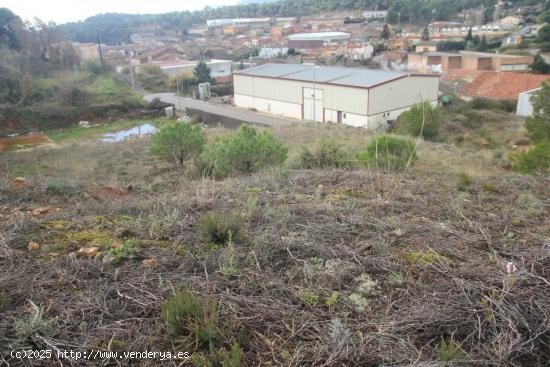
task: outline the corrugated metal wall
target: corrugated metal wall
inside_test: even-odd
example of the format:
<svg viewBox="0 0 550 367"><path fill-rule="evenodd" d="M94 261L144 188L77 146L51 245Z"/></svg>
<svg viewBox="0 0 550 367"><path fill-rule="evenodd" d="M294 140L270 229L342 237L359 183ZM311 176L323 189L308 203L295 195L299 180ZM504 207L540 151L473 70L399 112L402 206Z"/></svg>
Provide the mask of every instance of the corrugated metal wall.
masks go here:
<svg viewBox="0 0 550 367"><path fill-rule="evenodd" d="M324 107L334 110L348 112L363 115L367 115L368 89L351 88L329 85L322 85L318 87L324 89Z"/></svg>
<svg viewBox="0 0 550 367"><path fill-rule="evenodd" d="M408 107L423 101L433 101L438 99L439 78L435 77L421 76L410 76L372 88L369 97L369 109L368 116L384 112Z"/></svg>
<svg viewBox="0 0 550 367"><path fill-rule="evenodd" d="M234 75L234 88L235 94L247 95L252 96L299 104L303 104L303 88L313 88L313 83L265 78L240 75ZM323 107L331 109L363 115L367 115L368 89L353 88L315 83L315 88L324 90L324 96Z"/></svg>
<svg viewBox="0 0 550 367"><path fill-rule="evenodd" d="M302 104L302 90L300 82L281 80L276 79L255 77L240 75L234 75L234 88L235 94L239 94L253 96L298 104Z"/></svg>

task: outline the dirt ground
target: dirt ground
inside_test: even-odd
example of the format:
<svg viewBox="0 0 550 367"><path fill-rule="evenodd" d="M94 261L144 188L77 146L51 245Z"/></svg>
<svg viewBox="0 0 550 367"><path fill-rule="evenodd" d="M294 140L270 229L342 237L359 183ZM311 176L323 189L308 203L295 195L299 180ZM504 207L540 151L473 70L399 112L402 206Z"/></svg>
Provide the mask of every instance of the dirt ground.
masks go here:
<svg viewBox="0 0 550 367"><path fill-rule="evenodd" d="M237 342L244 356L236 366L447 366L547 366L550 354L550 178L513 175L492 164L482 152L462 152L452 145L421 143L417 168L402 176L366 170L296 170L291 163L253 175L217 181L191 177L150 156L146 139L114 144L99 144L90 140L65 143L57 148L5 153L0 157L4 174L0 179L0 364L19 365L178 365L223 366L212 357L218 351L229 353ZM216 344L206 347L186 335L174 335L160 311L177 289L186 289L199 298L215 303ZM188 351L192 358L182 361L150 359L21 361L9 355L16 348L88 351ZM300 146L327 134L354 147L364 146L372 134L355 129L313 129L305 125L293 130L274 131L290 148L290 161ZM231 247L209 244L201 233L201 222L212 212L239 219L242 226ZM466 166L476 175L466 188L457 189L458 174ZM131 242L133 251L113 260L110 248ZM15 189L11 181L23 175L28 182Z"/></svg>
<svg viewBox="0 0 550 367"><path fill-rule="evenodd" d="M31 134L29 135L20 136L14 137L10 137L0 138L0 152L7 151L15 147L19 148L32 147L38 145L50 144L54 143L46 136L41 134Z"/></svg>

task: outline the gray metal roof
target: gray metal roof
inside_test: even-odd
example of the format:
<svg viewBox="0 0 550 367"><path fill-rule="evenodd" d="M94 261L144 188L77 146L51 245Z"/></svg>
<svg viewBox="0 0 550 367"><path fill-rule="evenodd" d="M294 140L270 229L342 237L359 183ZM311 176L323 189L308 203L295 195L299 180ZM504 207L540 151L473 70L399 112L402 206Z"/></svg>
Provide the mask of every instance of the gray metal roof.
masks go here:
<svg viewBox="0 0 550 367"><path fill-rule="evenodd" d="M234 73L238 75L245 75L259 77L278 78L292 80L350 86L355 87L369 88L385 82L411 75L408 73L402 72L356 68L325 66L320 66L297 64L265 64L236 72Z"/></svg>
<svg viewBox="0 0 550 367"><path fill-rule="evenodd" d="M287 39L295 41L302 40L338 40L347 39L351 38L351 34L343 32L316 32L312 33L302 33L289 35Z"/></svg>

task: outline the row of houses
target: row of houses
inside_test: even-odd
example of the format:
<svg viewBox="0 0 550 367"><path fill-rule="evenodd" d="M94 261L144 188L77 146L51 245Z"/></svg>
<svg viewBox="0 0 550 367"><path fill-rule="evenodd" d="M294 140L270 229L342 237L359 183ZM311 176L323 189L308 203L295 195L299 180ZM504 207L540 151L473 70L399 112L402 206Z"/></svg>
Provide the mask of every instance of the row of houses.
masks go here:
<svg viewBox="0 0 550 367"><path fill-rule="evenodd" d="M447 52L431 52L409 53L407 63L408 69L423 72L448 72L454 69L495 71L499 72L514 71L528 71L529 65L533 63L533 56L487 53L467 51L461 51L457 53Z"/></svg>
<svg viewBox="0 0 550 367"><path fill-rule="evenodd" d="M515 16L508 16L493 22L484 25L482 24L468 26L463 23L457 22L453 22L441 21L430 23L428 27L430 34L444 34L451 35L458 34L463 35L470 31L475 32L493 32L506 31L518 26L519 25L524 22L523 17Z"/></svg>

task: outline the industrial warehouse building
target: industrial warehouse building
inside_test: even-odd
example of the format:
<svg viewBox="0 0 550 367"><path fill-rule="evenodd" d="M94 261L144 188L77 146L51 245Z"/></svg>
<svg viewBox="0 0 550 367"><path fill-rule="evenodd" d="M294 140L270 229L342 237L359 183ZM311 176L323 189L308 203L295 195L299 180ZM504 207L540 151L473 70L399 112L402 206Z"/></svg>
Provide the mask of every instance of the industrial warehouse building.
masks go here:
<svg viewBox="0 0 550 367"><path fill-rule="evenodd" d="M288 47L298 49L312 49L321 48L328 45L335 43L340 43L349 41L351 39L351 35L349 33L341 32L320 32L316 33L307 33L293 34L288 36Z"/></svg>
<svg viewBox="0 0 550 367"><path fill-rule="evenodd" d="M338 123L374 129L385 126L387 122L396 120L400 113L407 110L415 104L424 101L437 105L439 82L438 76L378 70L338 67L331 67L296 64L266 64L259 66L234 72L234 102L236 106L303 120Z"/></svg>

